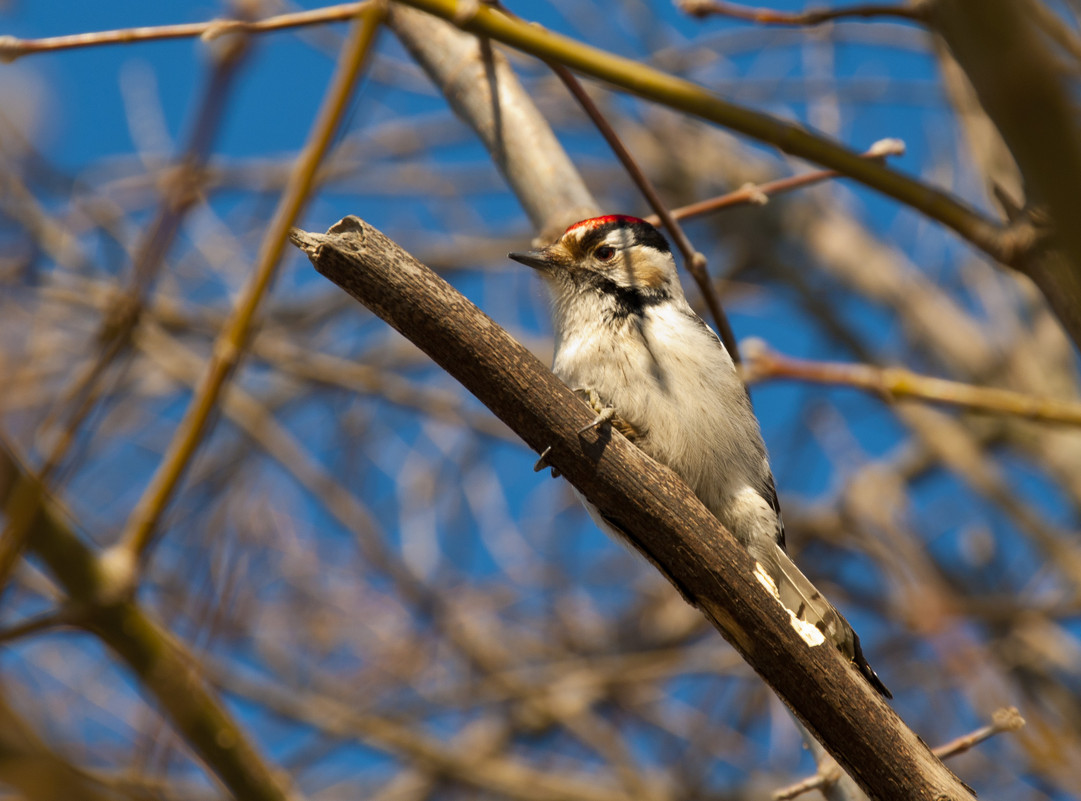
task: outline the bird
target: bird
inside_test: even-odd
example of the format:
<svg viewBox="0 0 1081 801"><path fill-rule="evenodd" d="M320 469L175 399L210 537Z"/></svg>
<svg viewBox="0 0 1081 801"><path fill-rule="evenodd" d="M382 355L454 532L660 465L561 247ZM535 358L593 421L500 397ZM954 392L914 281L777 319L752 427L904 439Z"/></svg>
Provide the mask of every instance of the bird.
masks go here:
<svg viewBox="0 0 1081 801"><path fill-rule="evenodd" d="M594 409L597 418L580 433L609 423L648 455L675 471L756 561L756 576L788 611L793 624L808 643L830 640L881 696L893 697L866 660L854 629L788 556L780 508L767 452L748 392L729 353L712 329L690 308L681 286L673 254L664 235L648 222L628 215L606 215L580 221L567 228L558 240L542 249L508 254L509 258L536 270L549 286L555 343L552 371ZM594 522L618 540L624 535L579 493Z"/></svg>

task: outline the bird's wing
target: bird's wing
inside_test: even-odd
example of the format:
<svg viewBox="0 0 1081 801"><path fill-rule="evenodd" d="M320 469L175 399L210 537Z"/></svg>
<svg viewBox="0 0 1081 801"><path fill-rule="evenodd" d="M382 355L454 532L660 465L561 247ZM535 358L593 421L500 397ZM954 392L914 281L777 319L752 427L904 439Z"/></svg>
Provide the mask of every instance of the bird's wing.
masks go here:
<svg viewBox="0 0 1081 801"><path fill-rule="evenodd" d="M756 549L752 555L763 572L756 572L757 577L787 610L794 626L807 643L817 645L829 639L879 693L888 699L893 697L864 657L858 636L845 619L800 570L788 556L779 542L764 549ZM575 490L595 522L613 538L629 546L635 541L617 521L604 514ZM671 580L686 601L695 606L694 597L662 566L653 561L644 550L633 549L648 559Z"/></svg>
<svg viewBox="0 0 1081 801"><path fill-rule="evenodd" d="M841 653L851 661L857 669L879 693L888 698L893 696L878 677L865 658L857 635L845 619L790 559L781 546L777 544L765 556L765 565L759 562L773 587L763 581L792 617L793 624L807 642L814 642L816 630L819 637L832 641ZM760 582L765 577L759 573Z"/></svg>

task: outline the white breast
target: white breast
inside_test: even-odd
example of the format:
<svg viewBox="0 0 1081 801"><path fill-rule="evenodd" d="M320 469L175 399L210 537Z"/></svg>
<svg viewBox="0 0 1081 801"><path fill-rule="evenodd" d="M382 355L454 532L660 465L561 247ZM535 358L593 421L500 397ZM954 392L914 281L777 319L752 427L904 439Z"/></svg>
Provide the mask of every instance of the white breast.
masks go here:
<svg viewBox="0 0 1081 801"><path fill-rule="evenodd" d="M767 504L753 515L754 519L732 519L733 499L748 487L761 493L769 482L769 470L760 434L742 383L736 377L731 357L705 326L688 315L690 309L674 302L649 307L643 318L628 317L615 336L610 325L597 318L564 321L552 369L570 388L591 388L642 435L635 441L646 453L675 470L705 503L745 543L766 535L773 539L776 522Z"/></svg>

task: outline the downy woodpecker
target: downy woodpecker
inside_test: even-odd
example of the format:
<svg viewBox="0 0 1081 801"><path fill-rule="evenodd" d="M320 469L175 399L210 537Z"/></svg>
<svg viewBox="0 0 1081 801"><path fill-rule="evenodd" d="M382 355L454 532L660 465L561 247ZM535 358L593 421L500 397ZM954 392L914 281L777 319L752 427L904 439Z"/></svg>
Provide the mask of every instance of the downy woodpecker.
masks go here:
<svg viewBox="0 0 1081 801"><path fill-rule="evenodd" d="M657 228L638 218L618 215L587 219L570 226L556 243L537 251L509 254L510 258L536 269L550 287L555 338L554 373L589 402L598 415L593 425L609 422L650 456L674 470L757 562L756 575L789 612L792 623L808 642L832 641L879 693L892 697L864 658L858 638L849 624L788 557L777 497L765 446L746 390L724 345L685 300L669 245ZM621 536L598 510L582 499L594 520L608 533Z"/></svg>

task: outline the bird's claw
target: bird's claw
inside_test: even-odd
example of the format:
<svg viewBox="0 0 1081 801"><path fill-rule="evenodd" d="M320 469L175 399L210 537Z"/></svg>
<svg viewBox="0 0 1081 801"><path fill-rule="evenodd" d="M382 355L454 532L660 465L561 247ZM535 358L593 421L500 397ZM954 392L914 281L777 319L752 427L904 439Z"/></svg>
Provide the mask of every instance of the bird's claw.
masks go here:
<svg viewBox="0 0 1081 801"><path fill-rule="evenodd" d="M547 446L541 453L533 468L533 472L539 472L549 466L547 460L547 458L552 449L552 446Z"/></svg>
<svg viewBox="0 0 1081 801"><path fill-rule="evenodd" d="M608 406L600 409L592 422L577 431L579 437L589 431L611 422L615 416L615 407Z"/></svg>
<svg viewBox="0 0 1081 801"><path fill-rule="evenodd" d="M577 435L580 436L607 423L611 423L617 417L615 408L604 402L595 389L582 387L574 390L597 414L592 422L577 431Z"/></svg>
<svg viewBox="0 0 1081 801"><path fill-rule="evenodd" d="M616 414L615 408L603 402L597 392L591 388L579 388L574 390L578 395L582 396L586 402L596 413L596 417L587 425L577 431L577 435L581 436L594 429L607 424L615 425L618 429L629 437L633 436L637 433ZM541 453L533 468L534 472L540 472L549 466L548 457L553 447L548 445ZM552 467L552 477L559 477L560 473L556 468Z"/></svg>
<svg viewBox="0 0 1081 801"><path fill-rule="evenodd" d="M550 465L547 460L548 456L552 450L552 446L548 446L541 453L533 468L533 472L540 472ZM552 477L556 478L560 476L560 472L556 468L552 467Z"/></svg>

